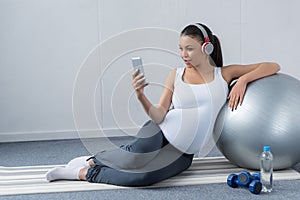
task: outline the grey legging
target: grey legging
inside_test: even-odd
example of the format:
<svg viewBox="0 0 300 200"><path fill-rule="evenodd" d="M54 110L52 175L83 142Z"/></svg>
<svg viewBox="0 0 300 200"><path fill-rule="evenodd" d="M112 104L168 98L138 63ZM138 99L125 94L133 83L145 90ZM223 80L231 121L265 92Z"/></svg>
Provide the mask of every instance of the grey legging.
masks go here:
<svg viewBox="0 0 300 200"><path fill-rule="evenodd" d="M105 151L98 153L91 158L94 160L95 166L88 169L86 177L89 182L102 183L124 186L147 186L161 181L176 175L187 169L192 164L193 154L185 154L181 152L168 143L159 127L151 121L148 121L140 130L137 135L137 139L128 145L123 145L115 150Z"/></svg>

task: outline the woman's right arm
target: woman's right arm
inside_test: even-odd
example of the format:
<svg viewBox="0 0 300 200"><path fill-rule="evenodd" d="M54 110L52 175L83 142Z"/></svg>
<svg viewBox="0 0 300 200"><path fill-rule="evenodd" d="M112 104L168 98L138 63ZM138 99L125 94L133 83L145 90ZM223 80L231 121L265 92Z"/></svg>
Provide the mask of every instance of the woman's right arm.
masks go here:
<svg viewBox="0 0 300 200"><path fill-rule="evenodd" d="M142 83L145 79L143 74L141 74L137 76L138 71L137 70L132 74L133 80L133 84L132 84L136 92L137 97L141 103L145 111L152 120L154 122L157 124L161 123L164 119L169 108L171 104L174 86L174 82L175 78L176 70L172 70L169 75L167 79L165 84L164 89L159 102L157 106L154 106L148 99L145 95L144 92L144 88L148 85L146 84L142 85Z"/></svg>

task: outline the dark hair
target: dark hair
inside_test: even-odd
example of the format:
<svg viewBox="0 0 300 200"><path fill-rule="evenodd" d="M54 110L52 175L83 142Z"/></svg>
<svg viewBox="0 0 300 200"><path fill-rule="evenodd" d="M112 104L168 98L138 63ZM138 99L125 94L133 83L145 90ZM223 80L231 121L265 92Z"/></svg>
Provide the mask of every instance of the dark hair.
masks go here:
<svg viewBox="0 0 300 200"><path fill-rule="evenodd" d="M211 31L206 25L200 23L196 23L202 26L206 31L210 40L214 47L214 49L210 56L212 60L210 60L210 63L218 67L222 67L223 66L223 62L221 46L219 39L218 40L217 36L213 35ZM189 36L193 38L197 38L199 40L203 43L204 42L204 38L203 34L199 28L192 24L187 26L182 30L181 35L182 36Z"/></svg>

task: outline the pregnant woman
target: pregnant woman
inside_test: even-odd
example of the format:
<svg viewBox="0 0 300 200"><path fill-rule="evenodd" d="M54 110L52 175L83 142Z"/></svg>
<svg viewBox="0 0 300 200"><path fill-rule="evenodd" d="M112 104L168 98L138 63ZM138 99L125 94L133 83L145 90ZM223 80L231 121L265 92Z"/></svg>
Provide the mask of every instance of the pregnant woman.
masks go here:
<svg viewBox="0 0 300 200"><path fill-rule="evenodd" d="M166 79L165 86L158 105L153 105L145 95L144 88L148 85L144 83L144 74L138 75L138 71L134 71L132 84L139 101L150 118L139 131L135 140L129 144L123 145L116 149L99 152L95 155L72 159L65 167L57 167L47 172L46 177L47 181L63 180L77 180L126 186L145 186L153 184L176 175L187 169L191 165L194 155L204 147L212 132L215 120L220 110L228 98L230 102L229 106L232 111L241 103L248 83L263 77L276 73L281 68L275 63L261 63L245 65L233 65L223 66L221 47L218 39L207 26L199 23L186 26L181 32L179 40L180 55L185 64L184 67L172 70ZM228 86L234 78L238 80L228 95Z"/></svg>

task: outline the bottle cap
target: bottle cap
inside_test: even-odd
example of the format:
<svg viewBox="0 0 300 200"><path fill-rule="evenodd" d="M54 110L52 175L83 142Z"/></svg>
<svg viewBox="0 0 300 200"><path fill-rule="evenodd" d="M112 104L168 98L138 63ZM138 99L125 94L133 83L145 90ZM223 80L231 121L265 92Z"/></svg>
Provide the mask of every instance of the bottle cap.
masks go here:
<svg viewBox="0 0 300 200"><path fill-rule="evenodd" d="M270 150L270 146L264 146L264 151L269 152Z"/></svg>

